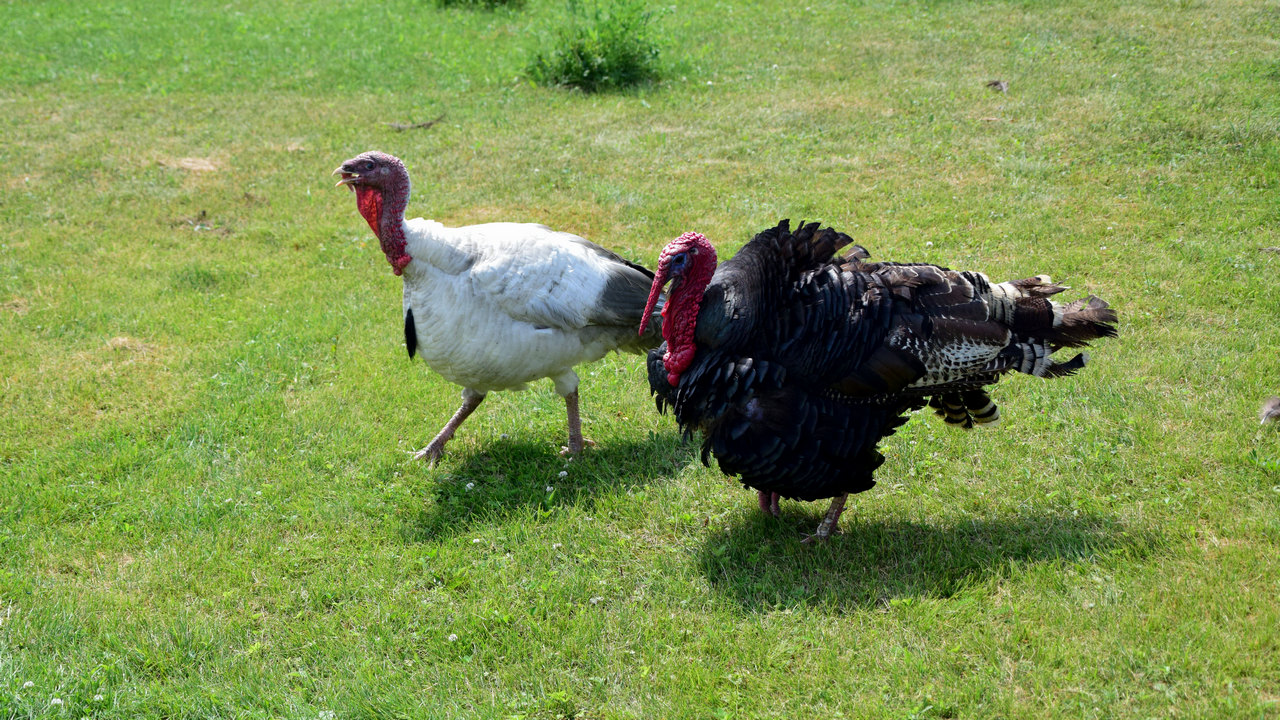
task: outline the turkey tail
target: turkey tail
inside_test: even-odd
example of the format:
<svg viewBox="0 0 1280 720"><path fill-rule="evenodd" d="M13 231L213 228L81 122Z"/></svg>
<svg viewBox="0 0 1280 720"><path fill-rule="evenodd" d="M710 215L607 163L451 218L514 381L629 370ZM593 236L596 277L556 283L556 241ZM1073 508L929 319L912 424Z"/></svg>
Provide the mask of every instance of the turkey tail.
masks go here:
<svg viewBox="0 0 1280 720"><path fill-rule="evenodd" d="M1034 277L1000 283L1001 285L1016 288L1022 295L1037 297L1047 297L1068 290L1069 286L1054 283L1049 275L1039 275Z"/></svg>
<svg viewBox="0 0 1280 720"><path fill-rule="evenodd" d="M1060 318L1055 316L1055 322L1047 338L1055 350L1060 347L1078 347L1086 345L1092 340L1105 337L1114 337L1118 334L1115 325L1118 320L1117 314L1106 302L1095 296L1088 296L1061 307Z"/></svg>
<svg viewBox="0 0 1280 720"><path fill-rule="evenodd" d="M1000 422L999 408L986 392L981 390L967 391L935 395L930 398L929 405L949 425L966 429L982 425L993 425Z"/></svg>
<svg viewBox="0 0 1280 720"><path fill-rule="evenodd" d="M1066 290L1067 286L1054 283L1046 274L1030 278L1009 281L992 286L988 305L991 318L1005 323L1020 340L1016 345L1022 345L1023 356L1017 370L1044 377L1057 376L1071 373L1083 366L1083 361L1078 358L1061 365L1055 365L1047 355L1063 347L1082 347L1099 338L1117 336L1118 315L1104 300L1092 295L1064 304L1051 300L1051 296ZM1049 367L1059 368L1050 372Z"/></svg>
<svg viewBox="0 0 1280 720"><path fill-rule="evenodd" d="M1088 353L1082 352L1073 357L1072 359L1064 363L1052 363L1045 370L1042 376L1047 378L1068 376L1085 367L1089 359Z"/></svg>
<svg viewBox="0 0 1280 720"><path fill-rule="evenodd" d="M1048 298L1069 288L1053 282L1046 274L1036 277L1005 282L992 287L992 300L991 307L993 319L1004 320L1016 334L1045 338L1051 345L1053 350L1063 347L1081 347L1098 338L1116 336L1117 314L1102 299L1091 295L1063 305Z"/></svg>

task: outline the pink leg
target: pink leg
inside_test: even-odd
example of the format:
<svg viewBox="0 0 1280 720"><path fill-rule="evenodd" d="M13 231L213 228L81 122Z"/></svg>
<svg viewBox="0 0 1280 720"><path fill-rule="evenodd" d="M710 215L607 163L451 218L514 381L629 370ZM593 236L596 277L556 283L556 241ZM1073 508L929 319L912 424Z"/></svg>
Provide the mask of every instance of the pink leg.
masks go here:
<svg viewBox="0 0 1280 720"><path fill-rule="evenodd" d="M776 517L780 516L780 507L779 509L780 494L763 491L758 491L758 502L761 510Z"/></svg>
<svg viewBox="0 0 1280 720"><path fill-rule="evenodd" d="M839 519L844 509L848 495L844 494L833 498L826 514L814 534L806 537L803 542L808 543L826 541L835 530Z"/></svg>
<svg viewBox="0 0 1280 720"><path fill-rule="evenodd" d="M481 403L486 396L465 388L462 393L463 399L462 404L452 417L429 444L414 455L414 460L425 460L432 466L436 465L443 453L444 446L453 436L456 430Z"/></svg>
<svg viewBox="0 0 1280 720"><path fill-rule="evenodd" d="M568 445L562 448L560 454L565 456L578 454L588 445L594 445L593 441L582 437L579 407L579 393L575 390L565 397L569 438Z"/></svg>

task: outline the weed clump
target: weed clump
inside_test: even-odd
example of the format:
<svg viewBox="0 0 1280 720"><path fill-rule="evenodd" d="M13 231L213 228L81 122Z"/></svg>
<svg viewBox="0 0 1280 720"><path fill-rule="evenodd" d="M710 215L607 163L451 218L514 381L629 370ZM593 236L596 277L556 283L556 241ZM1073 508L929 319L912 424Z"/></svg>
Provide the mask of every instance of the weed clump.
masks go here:
<svg viewBox="0 0 1280 720"><path fill-rule="evenodd" d="M633 86L658 78L657 61L659 50L651 34L652 13L636 0L620 0L606 4L595 2L588 7L577 0L569 0L569 22L557 32L555 44L551 49L537 52L525 71L532 80L543 85L572 87L591 92Z"/></svg>

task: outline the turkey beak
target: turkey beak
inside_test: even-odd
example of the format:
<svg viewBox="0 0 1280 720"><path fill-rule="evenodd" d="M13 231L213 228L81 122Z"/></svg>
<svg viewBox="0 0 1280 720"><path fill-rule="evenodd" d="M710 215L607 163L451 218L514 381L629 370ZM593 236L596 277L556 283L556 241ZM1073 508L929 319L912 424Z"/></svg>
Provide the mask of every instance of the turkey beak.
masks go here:
<svg viewBox="0 0 1280 720"><path fill-rule="evenodd" d="M346 170L344 164L333 171L332 175L341 175L341 179L337 182L335 186L341 186L345 185L350 186L360 178L359 174ZM352 186L352 191L355 191Z"/></svg>

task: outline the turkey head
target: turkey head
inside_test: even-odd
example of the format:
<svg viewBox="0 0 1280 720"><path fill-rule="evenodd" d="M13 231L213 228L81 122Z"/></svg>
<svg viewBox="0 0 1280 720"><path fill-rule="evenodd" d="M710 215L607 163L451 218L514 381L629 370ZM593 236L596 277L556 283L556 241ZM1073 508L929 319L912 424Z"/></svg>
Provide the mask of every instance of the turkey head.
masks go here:
<svg viewBox="0 0 1280 720"><path fill-rule="evenodd" d="M667 282L672 282L672 287L662 311L662 335L668 346L663 361L669 384L677 386L681 374L691 363L695 353L694 334L704 291L713 276L717 263L716 251L702 234L688 231L671 242L662 250L643 318L649 318ZM639 328L642 335L647 327L646 323Z"/></svg>
<svg viewBox="0 0 1280 720"><path fill-rule="evenodd" d="M346 161L335 170L333 174L342 176L337 185L346 185L355 192L359 211L379 239L383 251L395 274L399 276L413 258L407 253L403 226L403 217L410 193L409 175L399 158L379 151L368 151Z"/></svg>

